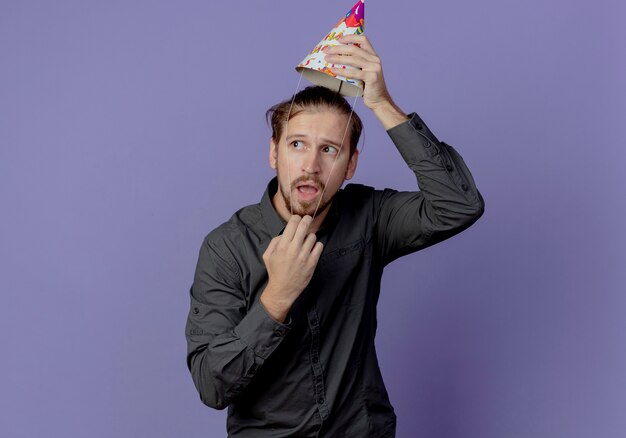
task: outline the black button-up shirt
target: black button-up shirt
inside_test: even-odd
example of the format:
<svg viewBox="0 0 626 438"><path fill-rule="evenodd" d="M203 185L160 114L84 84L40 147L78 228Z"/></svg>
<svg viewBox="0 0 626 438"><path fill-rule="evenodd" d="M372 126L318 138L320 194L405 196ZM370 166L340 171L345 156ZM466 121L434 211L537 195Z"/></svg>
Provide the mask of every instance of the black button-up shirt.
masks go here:
<svg viewBox="0 0 626 438"><path fill-rule="evenodd" d="M396 418L388 397L378 365L374 343L377 323L376 310L383 268L394 259L446 239L471 225L483 212L483 201L464 162L452 147L438 141L418 116L412 113L410 120L391 129L388 133L409 167L416 175L420 191L404 192L350 184L336 194L326 218L316 235L324 245L324 250L311 281L292 308L285 324L278 323L269 316L258 300L268 281L262 256L272 238L281 233L286 224L274 209L271 200L277 189L276 178L271 181L260 203L241 209L228 221L207 235L201 247L191 294L191 305L186 330L188 345L188 366L203 403L218 409L229 407L227 430L231 437L394 437Z"/></svg>

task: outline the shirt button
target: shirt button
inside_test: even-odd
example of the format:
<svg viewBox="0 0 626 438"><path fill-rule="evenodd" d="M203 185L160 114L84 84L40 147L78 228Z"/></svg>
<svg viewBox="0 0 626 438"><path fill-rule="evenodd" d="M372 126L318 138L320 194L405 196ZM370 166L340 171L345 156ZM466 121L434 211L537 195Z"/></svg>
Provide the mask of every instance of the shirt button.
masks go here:
<svg viewBox="0 0 626 438"><path fill-rule="evenodd" d="M324 404L324 400L325 401L323 396L320 396L318 399L318 404Z"/></svg>
<svg viewBox="0 0 626 438"><path fill-rule="evenodd" d="M424 140L424 142L423 143L426 148L428 148L432 145L431 144L428 140Z"/></svg>
<svg viewBox="0 0 626 438"><path fill-rule="evenodd" d="M313 364L318 363L318 359L317 356L314 356L312 359L312 362L315 363Z"/></svg>
<svg viewBox="0 0 626 438"><path fill-rule="evenodd" d="M194 307L193 309L193 313L197 315L198 313L199 315L199 309L198 307Z"/></svg>
<svg viewBox="0 0 626 438"><path fill-rule="evenodd" d="M461 186L461 188L464 190L462 191L467 191L468 189L468 188L467 184L463 183Z"/></svg>
<svg viewBox="0 0 626 438"><path fill-rule="evenodd" d="M344 256L346 253L346 249L343 248L339 250L339 254L340 256Z"/></svg>
<svg viewBox="0 0 626 438"><path fill-rule="evenodd" d="M280 337L284 334L282 330L278 329L277 328L274 332L274 334L276 337Z"/></svg>

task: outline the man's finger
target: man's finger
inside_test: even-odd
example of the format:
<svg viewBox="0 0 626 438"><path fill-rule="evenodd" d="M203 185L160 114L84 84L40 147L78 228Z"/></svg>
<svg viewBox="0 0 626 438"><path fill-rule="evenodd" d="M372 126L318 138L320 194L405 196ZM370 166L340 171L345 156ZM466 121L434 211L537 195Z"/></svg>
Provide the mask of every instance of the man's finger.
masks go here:
<svg viewBox="0 0 626 438"><path fill-rule="evenodd" d="M300 221L293 237L292 241L296 244L301 245L307 235L310 226L312 222L312 217L306 214Z"/></svg>
<svg viewBox="0 0 626 438"><path fill-rule="evenodd" d="M301 217L297 215L292 215L289 220L282 234L283 237L287 243L292 241L295 233L301 220Z"/></svg>
<svg viewBox="0 0 626 438"><path fill-rule="evenodd" d="M334 74L345 77L351 79L355 79L364 80L368 73L360 69L350 68L343 68L331 67L330 69Z"/></svg>
<svg viewBox="0 0 626 438"><path fill-rule="evenodd" d="M373 62L362 57L358 56L352 56L330 55L326 55L324 58L325 61L332 64L340 64L363 69L367 68L369 66L374 65Z"/></svg>
<svg viewBox="0 0 626 438"><path fill-rule="evenodd" d="M371 54L376 55L376 52L371 44L365 35L358 35L352 34L354 35L344 35L340 37L338 41L343 44L357 44L363 49Z"/></svg>
<svg viewBox="0 0 626 438"><path fill-rule="evenodd" d="M322 253L323 249L323 245L320 241L316 242L311 252L311 257L309 258L309 262L313 267L316 266Z"/></svg>
<svg viewBox="0 0 626 438"><path fill-rule="evenodd" d="M317 236L313 233L309 233L304 240L301 250L302 254L309 256L317 240L316 237Z"/></svg>
<svg viewBox="0 0 626 438"><path fill-rule="evenodd" d="M373 54L354 45L343 45L329 46L323 49L323 52L329 55L336 55L360 57L369 61L374 62L380 62L379 57L375 54Z"/></svg>
<svg viewBox="0 0 626 438"><path fill-rule="evenodd" d="M263 261L267 261L274 251L279 242L282 237L283 236L275 236L270 242L268 246L263 254Z"/></svg>

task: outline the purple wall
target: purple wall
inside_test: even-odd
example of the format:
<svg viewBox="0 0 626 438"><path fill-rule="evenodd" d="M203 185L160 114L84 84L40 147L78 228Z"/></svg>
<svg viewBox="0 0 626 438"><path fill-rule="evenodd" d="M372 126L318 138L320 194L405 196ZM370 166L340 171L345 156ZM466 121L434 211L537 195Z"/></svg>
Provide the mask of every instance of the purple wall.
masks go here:
<svg viewBox="0 0 626 438"><path fill-rule="evenodd" d="M297 3L285 0L269 2L68 1L2 1L0 12L0 435L8 437L224 437L226 415L201 405L185 366L184 326L190 285L201 238L240 207L257 201L272 172L267 163L269 131L262 118L267 107L292 93L299 79L293 68L353 3L323 0ZM396 262L387 270L380 307L379 357L399 419L398 437L479 438L625 437L626 430L625 216L626 112L625 7L623 1L417 1L367 3L366 31L383 60L389 88L402 109L419 112L438 136L461 150L487 202L486 215L471 229L452 240ZM357 107L366 124L366 145L355 180L379 187L413 188L414 181L380 126L360 101Z"/></svg>

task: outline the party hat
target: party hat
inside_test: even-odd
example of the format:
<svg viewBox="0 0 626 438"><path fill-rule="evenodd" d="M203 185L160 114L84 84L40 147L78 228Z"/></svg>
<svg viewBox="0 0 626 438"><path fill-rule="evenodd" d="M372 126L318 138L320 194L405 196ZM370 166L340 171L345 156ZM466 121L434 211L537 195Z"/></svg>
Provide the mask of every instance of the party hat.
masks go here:
<svg viewBox="0 0 626 438"><path fill-rule="evenodd" d="M314 84L323 86L340 93L345 96L362 96L363 92L363 81L333 74L328 67L342 68L346 68L346 65L336 64L330 64L325 61L322 49L327 46L340 45L338 40L342 35L362 34L364 30L364 0L359 0L323 39L306 57L295 69Z"/></svg>

